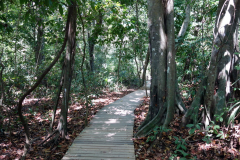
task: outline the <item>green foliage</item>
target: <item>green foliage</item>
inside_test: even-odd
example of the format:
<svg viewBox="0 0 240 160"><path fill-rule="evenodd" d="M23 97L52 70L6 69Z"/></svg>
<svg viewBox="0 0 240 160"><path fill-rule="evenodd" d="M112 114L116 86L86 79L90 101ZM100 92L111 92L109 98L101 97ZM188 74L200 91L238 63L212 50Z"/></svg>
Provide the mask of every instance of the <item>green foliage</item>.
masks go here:
<svg viewBox="0 0 240 160"><path fill-rule="evenodd" d="M190 136L191 135L194 134L196 130L200 130L201 129L200 125L202 124L200 123L196 124L187 124L186 127L191 128L189 131Z"/></svg>
<svg viewBox="0 0 240 160"><path fill-rule="evenodd" d="M213 35L209 34L213 28L214 23L212 23L216 15L216 9L218 4L218 0L213 0L215 1L208 2L202 1L192 1L191 8L191 19L190 24L184 37L177 37L178 32L180 29L183 21L185 17L185 9L186 3L189 3L189 1L174 1L175 9L175 16L176 40L176 45L177 51L176 56L177 66L177 72L180 82L185 77L184 81L190 84L193 81L197 82L202 79L207 66L209 61L208 61L211 53L212 43L212 39ZM203 21L204 18L204 23Z"/></svg>
<svg viewBox="0 0 240 160"><path fill-rule="evenodd" d="M185 157L190 156L187 152L186 154L187 148L187 144L185 140L186 139L182 139L175 136L172 136L175 138L176 150L173 152L176 154L180 154L184 157L181 159L187 158Z"/></svg>
<svg viewBox="0 0 240 160"><path fill-rule="evenodd" d="M228 111L230 114L229 118L228 119L228 124L233 123L234 123L234 120L237 114L238 112L239 114L240 102L240 101L236 101L238 102L235 102L234 106L233 104L232 107L230 107Z"/></svg>
<svg viewBox="0 0 240 160"><path fill-rule="evenodd" d="M149 135L146 141L147 142L156 140L157 136L163 132L168 132L172 130L167 128L166 128L162 126L156 126L149 134Z"/></svg>

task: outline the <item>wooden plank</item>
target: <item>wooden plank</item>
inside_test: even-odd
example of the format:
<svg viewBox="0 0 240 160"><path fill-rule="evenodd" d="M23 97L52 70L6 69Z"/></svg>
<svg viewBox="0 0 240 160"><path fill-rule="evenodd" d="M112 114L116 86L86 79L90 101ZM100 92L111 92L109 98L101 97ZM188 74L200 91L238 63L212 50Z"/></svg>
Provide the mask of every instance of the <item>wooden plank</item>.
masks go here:
<svg viewBox="0 0 240 160"><path fill-rule="evenodd" d="M76 151L74 150L79 151L95 151L93 152L98 151L96 152L101 151L117 151L121 150L125 152L134 152L134 147L130 147L130 146L126 148L122 147L114 147L110 148L112 147L98 146L99 147L93 146L87 146L86 148L82 147L84 148L79 148L79 146L71 146L69 150L66 152Z"/></svg>
<svg viewBox="0 0 240 160"><path fill-rule="evenodd" d="M124 97L105 107L96 114L89 124L80 134L74 141L70 147L66 154L63 158L65 160L69 159L94 160L135 160L135 155L133 141L132 142L133 134L134 115L133 111L140 103L140 98L144 96L145 91L137 91Z"/></svg>
<svg viewBox="0 0 240 160"><path fill-rule="evenodd" d="M125 159L121 158L102 158L96 157L98 158L94 157L73 157L75 158L71 157L63 157L63 160L133 160L133 158L123 158Z"/></svg>
<svg viewBox="0 0 240 160"><path fill-rule="evenodd" d="M129 145L133 145L133 142L122 142L108 141L87 141L81 140L83 141L76 141L76 143L80 143L84 145L87 144L105 144L120 145L124 145L122 144Z"/></svg>
<svg viewBox="0 0 240 160"><path fill-rule="evenodd" d="M119 153L117 154L72 154L64 156L66 157L70 157L68 158L73 157L71 158L80 157L85 157L83 158L88 157L94 157L109 158L135 158L135 154L129 154Z"/></svg>
<svg viewBox="0 0 240 160"><path fill-rule="evenodd" d="M117 150L108 149L110 150L105 150L101 149L100 151L100 149L96 150L81 150L74 148L76 149L72 149L67 152L66 155L73 154L119 154L119 150L115 149ZM134 150L124 150L124 154L126 154L131 153L131 154L135 153Z"/></svg>
<svg viewBox="0 0 240 160"><path fill-rule="evenodd" d="M112 149L117 148L134 148L134 146L130 145L125 145L127 144L120 145L106 144L83 144L73 143L71 147L78 147L80 149L89 148L93 147L91 148L114 148Z"/></svg>

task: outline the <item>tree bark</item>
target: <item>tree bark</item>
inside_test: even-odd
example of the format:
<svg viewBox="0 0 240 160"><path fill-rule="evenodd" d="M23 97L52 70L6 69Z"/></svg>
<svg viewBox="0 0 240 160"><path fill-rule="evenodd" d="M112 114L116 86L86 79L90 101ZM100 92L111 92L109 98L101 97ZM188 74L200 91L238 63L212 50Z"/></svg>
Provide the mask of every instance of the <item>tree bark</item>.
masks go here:
<svg viewBox="0 0 240 160"><path fill-rule="evenodd" d="M61 109L61 113L59 122L58 127L58 129L63 138L67 136L67 121L68 109L70 97L71 84L72 80L72 76L74 68L74 61L76 45L76 17L77 13L76 2L77 1L73 0L71 2L71 4L68 9L68 12L70 15L68 33L68 39L67 48L65 56L63 74L64 74L63 91L62 89L63 95L63 101Z"/></svg>
<svg viewBox="0 0 240 160"><path fill-rule="evenodd" d="M165 1L153 0L149 0L148 3L149 21L148 19L149 35L149 41L151 69L151 75L150 100L150 104L148 114L146 119L140 127L138 133L134 136L144 136L152 129L156 126L163 125L167 127L173 117L175 105L175 98L176 92L175 87L176 81L175 72L176 74L175 63L175 48L174 27L174 23L173 0Z"/></svg>
<svg viewBox="0 0 240 160"><path fill-rule="evenodd" d="M60 97L61 92L62 92L64 78L63 73L64 64L62 67L62 72L60 78L59 86L56 96L55 100L55 104L53 108L52 119L50 126L49 132L52 133L53 131L53 126L55 118L56 112Z"/></svg>
<svg viewBox="0 0 240 160"><path fill-rule="evenodd" d="M37 35L37 40L35 50L35 60L37 72L38 72L39 65L43 64L42 63L43 55L42 56L43 51L42 53L43 34L44 34L43 21L40 17L37 22L38 27L37 32L38 30Z"/></svg>
<svg viewBox="0 0 240 160"><path fill-rule="evenodd" d="M101 10L99 10L97 22L97 24L96 24L92 34L90 34L92 35L88 34L89 52L89 57L90 71L93 72L94 70L94 49L96 42L97 39L101 32L102 28L103 19L103 15Z"/></svg>
<svg viewBox="0 0 240 160"><path fill-rule="evenodd" d="M175 102L176 88L174 87L175 85L176 77L175 73L176 69L175 60L175 46L174 19L174 4L173 0L168 0L166 6L166 18L167 38L167 82L167 104L168 104L167 108L167 112L166 119L164 123L164 126L167 127L171 121L174 116L175 108Z"/></svg>
<svg viewBox="0 0 240 160"><path fill-rule="evenodd" d="M144 67L142 77L141 86L143 86L146 80L146 73L149 62L150 56L150 52L148 47L147 55L146 55Z"/></svg>
<svg viewBox="0 0 240 160"><path fill-rule="evenodd" d="M68 32L70 15L68 13L68 17L65 29L65 36L63 44L61 48L52 62L43 72L40 77L39 77L34 85L28 90L23 94L19 100L18 105L18 113L20 121L21 121L24 128L26 140L26 142L23 156L25 156L30 145L30 134L28 125L22 113L22 104L27 95L28 95L38 87L38 86L46 75L56 63L60 57L64 50L67 42L68 36Z"/></svg>
<svg viewBox="0 0 240 160"><path fill-rule="evenodd" d="M178 34L178 38L183 37L185 34L189 25L190 21L190 17L191 5L193 4L191 4L193 0L190 0L187 4L186 8L185 9L185 18L180 30Z"/></svg>
<svg viewBox="0 0 240 160"><path fill-rule="evenodd" d="M214 36L213 46L209 68L207 74L207 78L206 83L199 87L207 88L204 95L197 93L197 94L188 113L184 117L184 122L188 121L193 120L194 124L198 122L196 112L191 115L189 114L190 110L198 110L200 105L203 104L202 122L205 126L205 129L209 125L210 121L220 122L220 117L224 119L225 123L227 120L227 113L224 109L232 96L231 92L232 88L230 84L234 82L231 81L231 75L233 71L234 62L233 57L236 50L235 36L239 17L240 7L240 2L232 0L227 1L223 0L220 0L218 5L217 16L215 23ZM198 102L198 106L193 104L200 100L202 95L204 97L202 102ZM203 92L202 89L199 89L200 92Z"/></svg>
<svg viewBox="0 0 240 160"><path fill-rule="evenodd" d="M3 73L4 68L5 70L5 66L3 64L1 58L2 60L3 52L3 48L2 51L0 55L0 69L1 67L0 74L0 106L1 108L4 104L5 93L4 88Z"/></svg>

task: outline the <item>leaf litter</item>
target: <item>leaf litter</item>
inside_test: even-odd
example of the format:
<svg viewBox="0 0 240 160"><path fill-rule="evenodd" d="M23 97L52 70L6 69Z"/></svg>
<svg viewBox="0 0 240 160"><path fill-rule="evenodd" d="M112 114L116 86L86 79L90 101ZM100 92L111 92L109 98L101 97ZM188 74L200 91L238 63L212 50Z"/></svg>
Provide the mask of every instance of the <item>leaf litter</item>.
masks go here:
<svg viewBox="0 0 240 160"><path fill-rule="evenodd" d="M237 124L231 127L225 128L222 127L217 130L218 133L213 133L208 140L210 141L204 141L206 137L207 133L202 130L196 129L193 134L189 135L190 128L182 127L181 124L182 115L174 114L174 120L170 124L168 130L162 130L159 128L155 129L148 135L144 137L138 138L133 138L135 150L136 160L164 160L173 159L178 160L191 159L204 160L208 159L225 160L235 160L240 159L240 124ZM142 123L146 117L149 108L149 104L150 98L144 97L143 102L140 106L135 109L134 114L135 112L134 128L133 135L137 133L137 129ZM219 134L223 132L225 133L225 137L220 138Z"/></svg>
<svg viewBox="0 0 240 160"><path fill-rule="evenodd" d="M72 95L72 101L69 107L68 116L68 139L58 138L54 146L40 146L41 142L48 136L48 132L51 120L52 113L52 109L54 105L54 100L45 98L39 99L34 99L29 97L28 99L24 101L23 113L28 123L32 140L34 140L26 157L27 160L36 159L42 160L46 159L57 160L61 159L64 155L73 141L80 133L85 127L85 118L86 112L85 105L83 100L76 100L82 95ZM4 131L0 133L0 159L3 160L20 159L23 152L25 140L24 131L23 127L18 117L16 108L12 108L12 110L4 110L1 114L6 117L3 122L5 126L8 125L8 131ZM88 123L98 111L105 106L136 90L134 89L125 89L127 90L116 92L111 92L108 90L103 91L100 95L91 97L92 102L89 108L89 114L88 119ZM59 107L61 104L61 99L56 114L54 129L55 129L58 122L60 111Z"/></svg>

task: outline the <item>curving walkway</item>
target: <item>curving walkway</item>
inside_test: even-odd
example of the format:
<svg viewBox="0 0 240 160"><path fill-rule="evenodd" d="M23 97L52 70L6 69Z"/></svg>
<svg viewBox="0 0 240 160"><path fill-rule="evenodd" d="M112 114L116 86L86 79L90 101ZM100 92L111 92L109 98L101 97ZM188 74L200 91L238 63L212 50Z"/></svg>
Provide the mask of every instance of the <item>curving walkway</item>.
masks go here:
<svg viewBox="0 0 240 160"><path fill-rule="evenodd" d="M88 127L86 127L74 141L72 145L68 150L63 159L64 160L73 159L90 160L96 160L94 159L103 160L110 160L114 159L123 160L135 160L134 145L132 139L133 135L134 115L134 110L141 102L141 98L145 96L145 90L139 90L127 95L120 99L106 106L99 111L91 121Z"/></svg>

